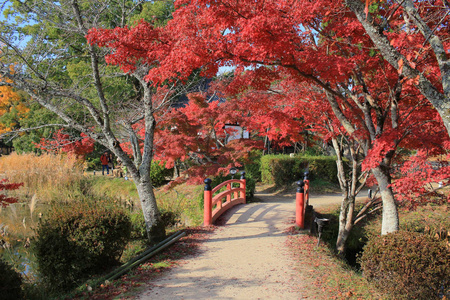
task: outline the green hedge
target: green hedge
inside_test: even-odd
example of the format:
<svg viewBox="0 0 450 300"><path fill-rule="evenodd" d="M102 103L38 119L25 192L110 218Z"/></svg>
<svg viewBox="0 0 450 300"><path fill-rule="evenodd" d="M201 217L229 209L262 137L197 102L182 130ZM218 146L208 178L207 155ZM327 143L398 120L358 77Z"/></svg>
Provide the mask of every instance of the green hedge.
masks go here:
<svg viewBox="0 0 450 300"><path fill-rule="evenodd" d="M338 183L336 161L336 157L328 156L297 156L291 157L288 155L267 155L261 157L261 179L264 184L274 184L278 186L284 186L304 178L304 173L307 169L310 173L309 180L323 179L332 183Z"/></svg>
<svg viewBox="0 0 450 300"><path fill-rule="evenodd" d="M261 162L262 152L260 151L252 151L250 155L250 162L245 163L245 167L246 177L252 178L255 182L260 182L261 180Z"/></svg>
<svg viewBox="0 0 450 300"><path fill-rule="evenodd" d="M36 240L33 245L33 249L36 255L40 273L48 286L55 291L67 291L92 275L100 274L117 263L124 249L130 238L131 224L128 214L123 208L117 207L112 201L98 200L96 201L76 201L62 208L53 208L46 218L41 222L36 230Z"/></svg>

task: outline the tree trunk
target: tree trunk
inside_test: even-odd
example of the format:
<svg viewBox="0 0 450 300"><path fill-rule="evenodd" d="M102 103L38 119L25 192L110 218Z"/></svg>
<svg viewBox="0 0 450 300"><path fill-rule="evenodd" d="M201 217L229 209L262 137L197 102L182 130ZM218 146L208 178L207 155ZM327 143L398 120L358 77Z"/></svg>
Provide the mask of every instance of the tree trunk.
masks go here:
<svg viewBox="0 0 450 300"><path fill-rule="evenodd" d="M391 178L388 170L381 165L371 170L375 177L379 186L379 188L383 206L382 221L382 225L381 234L384 235L389 233L394 232L399 230L399 220L397 207L394 196L393 192L390 186L391 182Z"/></svg>
<svg viewBox="0 0 450 300"><path fill-rule="evenodd" d="M337 138L333 137L332 139L332 143L336 153L337 159L336 161L338 173L338 178L343 197L340 210L339 219L339 226L338 235L336 243L336 249L339 256L344 257L346 249L346 242L353 227L355 199L355 190L353 182L356 178L357 166L356 156L352 155L352 175L349 180L346 177L343 158L343 141L339 142Z"/></svg>
<svg viewBox="0 0 450 300"><path fill-rule="evenodd" d="M147 232L150 245L152 245L164 240L165 236L165 227L162 221L157 205L156 199L151 182L149 175L143 174L139 179L135 179L135 184L138 192L143 213L146 225Z"/></svg>
<svg viewBox="0 0 450 300"><path fill-rule="evenodd" d="M336 243L336 250L338 251L338 255L343 256L345 255L346 247L346 242L348 238L353 227L354 211L355 202L355 198L347 194L342 201L339 218L339 228L338 235Z"/></svg>

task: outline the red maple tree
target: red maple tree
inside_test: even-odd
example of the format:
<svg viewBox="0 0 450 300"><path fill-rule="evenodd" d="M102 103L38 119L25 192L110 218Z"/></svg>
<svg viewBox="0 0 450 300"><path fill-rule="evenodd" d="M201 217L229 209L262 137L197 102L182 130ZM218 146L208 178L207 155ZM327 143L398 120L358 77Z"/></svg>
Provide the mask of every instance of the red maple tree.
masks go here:
<svg viewBox="0 0 450 300"><path fill-rule="evenodd" d="M353 225L361 220L372 204L376 203L376 197L359 212L355 211L355 197L363 186L369 171L382 165L389 170L388 175L396 179L393 187L398 199L410 204L416 203L417 197L412 191L424 191L428 188L427 183L439 181L449 177L447 162L441 161L439 165L432 164L425 157L421 167L432 168L438 166L437 171L417 173L417 180L411 180L409 176L417 169L417 165L405 163L401 172L393 172L395 165L400 165L416 158L404 155L405 151L423 151L431 155L446 154L445 140L447 140L441 121L435 110L420 95L414 94L408 85L404 84L405 92L397 94L397 99L401 104L394 110L390 104L392 100L386 91L393 91L388 85L370 84L366 89L367 96L376 95L371 100L378 112L373 114L373 118L365 119L364 110L352 105L351 99L339 99L339 106L349 126L360 129L349 134L334 113L326 94L323 90L304 83L298 83L294 77L284 74L269 88L259 91L252 89L246 92L240 91L240 96L248 106L250 112L253 103L264 96L273 99L271 110L280 110L287 114L285 121L290 126L289 131L300 132L306 129L327 143L332 144L337 155L339 179L344 197L340 221L341 223L337 246L338 251L345 251L344 243ZM344 150L347 154L351 172L344 174ZM372 134L371 125L378 133ZM391 74L395 77L399 75L392 70ZM353 89L358 90L359 86L354 84ZM389 186L393 182L388 178ZM362 95L365 91L357 91ZM258 122L257 114L254 122ZM414 189L410 188L413 183Z"/></svg>
<svg viewBox="0 0 450 300"><path fill-rule="evenodd" d="M189 101L185 106L171 109L163 114L157 116L157 127L155 131L154 146L154 159L165 163L165 168L173 168L177 164L187 162L190 167L183 171L184 175L177 178L175 184L186 180L190 183L197 184L201 183L206 176L214 176L228 174L230 167L241 167L249 161L250 152L255 149L262 149L262 141L241 138L230 141L226 139L235 132L232 128L226 128L225 124L245 124L245 117L237 108L234 102L225 102L213 101L204 93L192 93L188 95ZM134 126L141 139L145 134L145 128L139 123ZM129 144L125 143L120 145L131 154L132 151Z"/></svg>
<svg viewBox="0 0 450 300"><path fill-rule="evenodd" d="M184 0L176 2L177 9L168 25L162 29L156 29L141 23L139 28L126 28L100 32L116 50L108 58L126 69L131 68L136 61L155 61L154 52L148 55L146 48L160 48L161 56L155 68L150 69L146 79L155 83L178 78L187 78L195 69L201 69L203 76L213 77L221 66L236 66L230 92L249 106L256 103L265 109L263 113L253 112L255 128L259 124L259 132L273 130L274 136L287 137L295 134L285 122L280 122L282 113L300 111L293 98L286 98L285 105L273 83L286 84L286 92L295 91L304 84L313 85L320 90L321 96L310 100L314 103L320 103L304 113L311 120L310 127L319 130L316 125L321 123L313 119L326 111L334 124L337 119L339 126L321 127L325 131L324 138L343 134L350 141L355 141L365 159L363 167L374 175L383 201L383 233L398 230L398 216L392 185L392 166L399 158L401 149L434 149L433 153L445 153L444 142L448 139L441 119L434 107L429 104L420 87L420 80L429 81L439 89L439 78L441 73L438 62L428 55L429 50L419 46L426 42L419 36L405 35L401 28L401 8L396 5L394 10L377 7L380 19L397 20L396 29L388 32L389 40L406 56L405 60L394 63L386 61L384 53L380 53L375 40L368 35L361 21L346 5L353 1L270 1L256 2L247 0L239 1ZM417 78L404 73L407 57L421 62L412 67L425 74L426 78ZM272 104L266 106L267 101L275 101L279 106L284 105L283 109ZM157 34L159 41L146 44L146 40L152 40ZM298 99L306 99L309 95L301 94ZM92 31L97 39L100 31ZM445 35L440 28L436 33ZM409 43L404 44L405 36ZM266 92L271 89L272 94Z"/></svg>

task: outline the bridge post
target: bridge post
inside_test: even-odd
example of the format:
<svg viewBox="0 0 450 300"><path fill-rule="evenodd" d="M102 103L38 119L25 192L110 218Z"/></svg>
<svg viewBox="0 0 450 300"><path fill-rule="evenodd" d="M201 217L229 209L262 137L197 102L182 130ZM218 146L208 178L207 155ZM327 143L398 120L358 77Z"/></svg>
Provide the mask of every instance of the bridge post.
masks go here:
<svg viewBox="0 0 450 300"><path fill-rule="evenodd" d="M308 178L309 174L309 172L307 171L305 172L304 173L304 178L303 180L305 184L305 204L306 202L305 209L309 204L309 194L310 182Z"/></svg>
<svg viewBox="0 0 450 300"><path fill-rule="evenodd" d="M296 194L296 224L300 229L304 229L304 213L305 213L304 209L304 205L305 195L304 186L305 184L303 180L301 180L297 182L298 188Z"/></svg>
<svg viewBox="0 0 450 300"><path fill-rule="evenodd" d="M240 188L243 188L243 192L239 192L241 193L240 197L244 199L244 204L246 204L246 184L245 173L246 175L245 171L242 171L241 174L240 181L241 179Z"/></svg>
<svg viewBox="0 0 450 300"><path fill-rule="evenodd" d="M208 178L204 180L205 185L204 190L204 221L203 226L208 226L212 225L212 190L211 186L212 180Z"/></svg>

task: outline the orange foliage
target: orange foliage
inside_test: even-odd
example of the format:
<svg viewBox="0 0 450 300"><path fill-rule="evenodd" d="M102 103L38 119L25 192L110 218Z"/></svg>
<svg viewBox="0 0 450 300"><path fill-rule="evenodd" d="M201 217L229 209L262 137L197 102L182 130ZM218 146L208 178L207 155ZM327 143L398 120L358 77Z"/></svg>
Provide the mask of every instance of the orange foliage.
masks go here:
<svg viewBox="0 0 450 300"><path fill-rule="evenodd" d="M29 110L29 108L20 101L21 99L20 95L16 92L10 87L6 86L0 86L0 117L7 113L10 113L14 109L17 113L17 117L20 118L24 117ZM11 130L17 124L14 122L7 124L5 124L0 121L0 134Z"/></svg>
<svg viewBox="0 0 450 300"><path fill-rule="evenodd" d="M13 109L14 109L18 119L24 117L29 110L29 108L21 102L21 98L19 94L11 87L7 86L0 86L0 117L7 113L11 113ZM10 131L13 127L17 125L15 122L10 122L10 120L8 124L4 124L0 119L0 134ZM10 72L14 74L14 66L10 66ZM8 79L4 79L0 78L0 81L9 82L11 81Z"/></svg>

